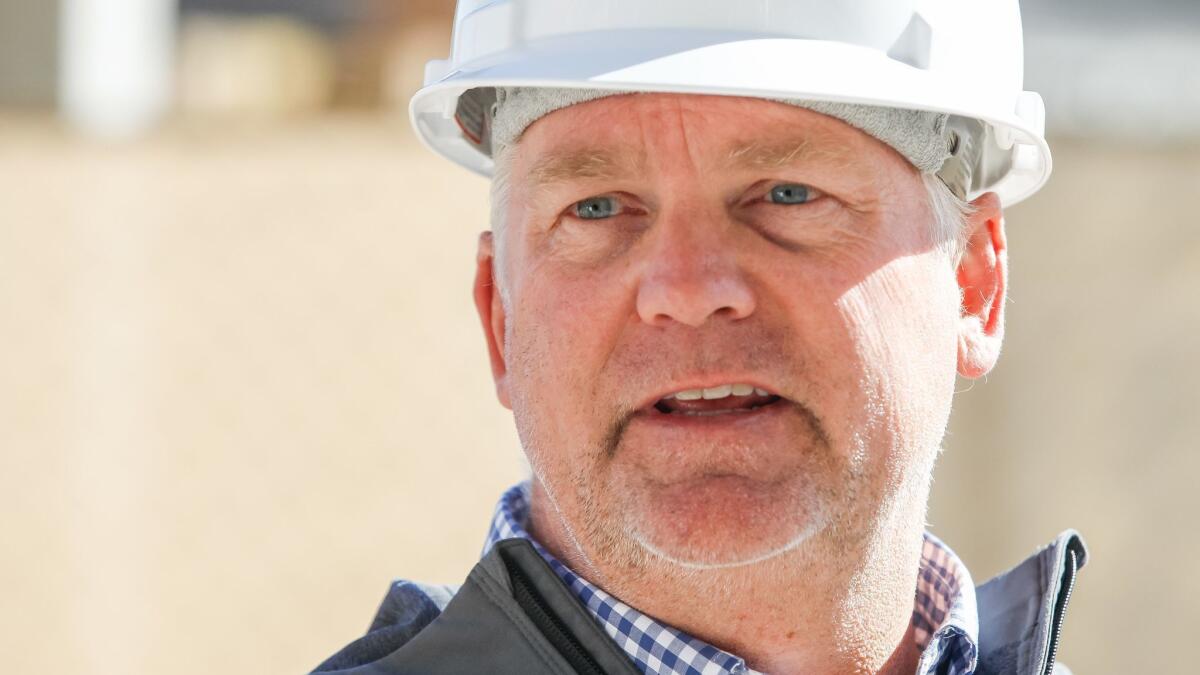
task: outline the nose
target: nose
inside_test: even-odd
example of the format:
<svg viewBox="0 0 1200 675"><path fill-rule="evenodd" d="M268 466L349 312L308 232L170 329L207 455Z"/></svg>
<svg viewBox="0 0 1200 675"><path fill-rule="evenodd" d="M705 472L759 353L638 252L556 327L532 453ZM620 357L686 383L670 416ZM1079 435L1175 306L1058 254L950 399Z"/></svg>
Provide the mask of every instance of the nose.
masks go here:
<svg viewBox="0 0 1200 675"><path fill-rule="evenodd" d="M674 322L697 328L714 316L736 321L750 316L756 308L756 294L738 259L738 248L723 223L707 218L699 221L685 222L660 222L653 246L643 269L637 293L637 311L642 322L663 328Z"/></svg>

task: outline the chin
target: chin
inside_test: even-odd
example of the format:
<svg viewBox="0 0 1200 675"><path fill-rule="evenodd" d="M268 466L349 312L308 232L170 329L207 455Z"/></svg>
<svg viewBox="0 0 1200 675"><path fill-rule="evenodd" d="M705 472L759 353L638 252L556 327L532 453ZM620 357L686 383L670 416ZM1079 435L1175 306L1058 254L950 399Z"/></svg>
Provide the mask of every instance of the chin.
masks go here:
<svg viewBox="0 0 1200 675"><path fill-rule="evenodd" d="M695 569L725 568L754 564L778 557L800 548L827 525L827 503L811 485L791 485L785 482L764 484L739 476L713 476L665 486L644 486L631 494L625 506L625 532L646 554L674 565Z"/></svg>

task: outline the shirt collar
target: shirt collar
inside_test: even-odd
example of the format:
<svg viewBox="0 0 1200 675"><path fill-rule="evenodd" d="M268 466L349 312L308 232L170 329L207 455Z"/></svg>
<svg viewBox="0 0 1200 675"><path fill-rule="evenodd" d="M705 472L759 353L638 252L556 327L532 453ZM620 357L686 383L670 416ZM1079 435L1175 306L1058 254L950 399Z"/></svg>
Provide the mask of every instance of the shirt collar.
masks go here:
<svg viewBox="0 0 1200 675"><path fill-rule="evenodd" d="M564 582L579 598L600 624L644 673L656 675L690 675L694 673L734 674L753 673L741 658L659 622L624 603L576 573L541 546L526 530L529 514L529 483L525 481L509 489L497 504L482 552L485 556L498 541L510 538L527 539ZM977 665L978 621L974 583L966 567L950 548L929 532L925 532L912 619L915 638L922 655L917 673L921 675L943 672L953 675L971 675Z"/></svg>

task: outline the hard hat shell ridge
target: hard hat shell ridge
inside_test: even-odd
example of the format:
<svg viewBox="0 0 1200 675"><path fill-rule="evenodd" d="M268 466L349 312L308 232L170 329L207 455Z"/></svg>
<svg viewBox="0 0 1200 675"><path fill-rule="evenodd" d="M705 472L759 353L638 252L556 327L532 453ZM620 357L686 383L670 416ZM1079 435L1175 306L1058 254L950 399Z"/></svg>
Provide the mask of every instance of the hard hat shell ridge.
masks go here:
<svg viewBox="0 0 1200 675"><path fill-rule="evenodd" d="M491 174L488 97L477 92L508 88L552 88L750 96L778 100L824 102L944 114L952 155L938 174L954 176L968 199L988 190L997 192L1005 206L1016 203L1037 191L1051 175L1051 154L1044 137L1044 108L1040 96L1022 89L1023 60L1019 8L1013 0L653 0L459 0L450 57L427 64L425 86L411 99L410 116L418 136L434 151L482 175Z"/></svg>

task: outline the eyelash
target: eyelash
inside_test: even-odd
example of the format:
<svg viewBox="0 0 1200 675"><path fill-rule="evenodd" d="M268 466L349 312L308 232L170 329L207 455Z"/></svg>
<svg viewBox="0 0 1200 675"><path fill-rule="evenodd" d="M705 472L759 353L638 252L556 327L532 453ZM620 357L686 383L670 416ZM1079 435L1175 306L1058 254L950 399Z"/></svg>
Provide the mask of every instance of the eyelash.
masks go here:
<svg viewBox="0 0 1200 675"><path fill-rule="evenodd" d="M633 208L629 205L630 200L617 193L600 193L602 194L591 195L571 203L563 213L563 216L580 221L596 220L601 221L625 215L637 215L645 212ZM578 213L578 208L586 202L606 198L614 201L616 209L612 215L605 218L599 218L591 219L582 217Z"/></svg>
<svg viewBox="0 0 1200 675"><path fill-rule="evenodd" d="M830 195L823 191L808 184L788 181L773 181L765 184L766 190L750 203L762 203L780 206L807 206L824 199ZM589 196L571 203L564 212L565 216L578 220L605 220L622 215L628 215L629 208L626 200L617 194L602 193ZM588 219L579 215L577 210L580 205L591 200L601 199L608 198L616 202L617 210L610 216L606 218ZM804 187L809 193L807 201L795 204L780 203L771 201L770 197L773 190L784 185L798 185Z"/></svg>
<svg viewBox="0 0 1200 675"><path fill-rule="evenodd" d="M757 200L768 204L772 204L782 206L807 206L819 201L828 195L825 192L809 184L791 181L772 181L765 184L765 191ZM775 202L771 201L770 197L775 189L780 187L793 185L803 187L807 197L806 201L794 204Z"/></svg>

